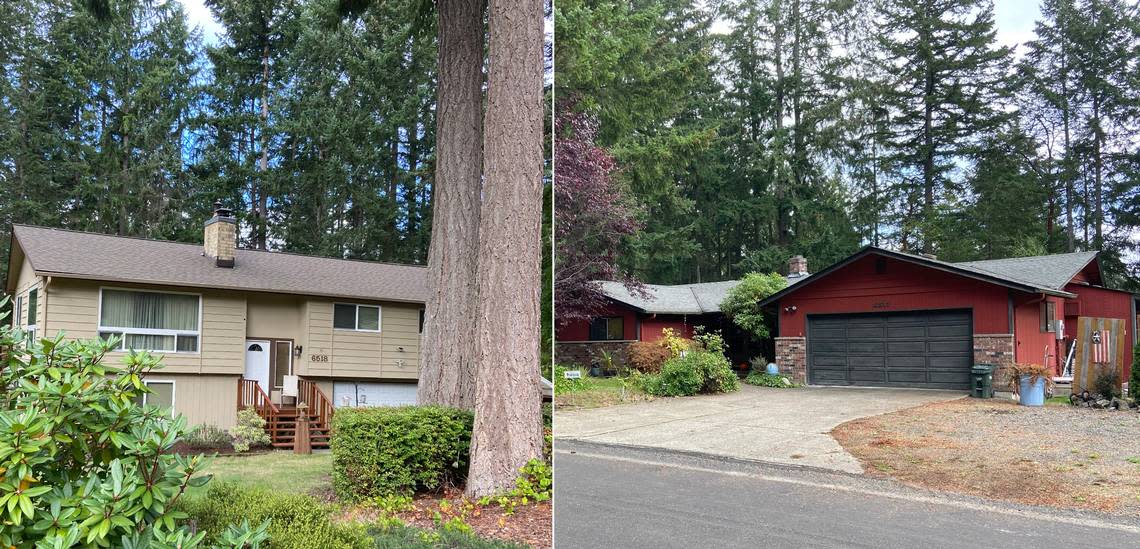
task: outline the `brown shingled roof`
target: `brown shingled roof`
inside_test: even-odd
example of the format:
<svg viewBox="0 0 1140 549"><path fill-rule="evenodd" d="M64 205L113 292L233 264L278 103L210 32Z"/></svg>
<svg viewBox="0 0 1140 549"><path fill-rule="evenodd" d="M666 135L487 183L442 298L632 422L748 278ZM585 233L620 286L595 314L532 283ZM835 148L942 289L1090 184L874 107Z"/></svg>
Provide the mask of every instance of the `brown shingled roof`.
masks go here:
<svg viewBox="0 0 1140 549"><path fill-rule="evenodd" d="M423 303L426 299L426 267L319 257L276 252L238 250L234 268L220 268L205 256L201 245L107 235L22 225L13 225L13 239L24 252L38 275L110 281L268 292L314 296Z"/></svg>

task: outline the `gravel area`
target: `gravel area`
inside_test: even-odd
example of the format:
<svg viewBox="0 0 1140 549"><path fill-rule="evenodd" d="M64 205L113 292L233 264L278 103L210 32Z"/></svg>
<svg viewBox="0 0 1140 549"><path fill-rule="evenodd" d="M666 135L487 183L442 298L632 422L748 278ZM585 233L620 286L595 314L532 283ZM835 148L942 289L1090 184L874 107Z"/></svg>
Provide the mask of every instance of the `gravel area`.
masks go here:
<svg viewBox="0 0 1140 549"><path fill-rule="evenodd" d="M1024 407L1005 400L964 399L933 404L845 423L832 430L832 436L862 464L868 475L888 477L919 486L1023 503L1089 509L1135 516L1140 515L1140 413L1059 406Z"/></svg>

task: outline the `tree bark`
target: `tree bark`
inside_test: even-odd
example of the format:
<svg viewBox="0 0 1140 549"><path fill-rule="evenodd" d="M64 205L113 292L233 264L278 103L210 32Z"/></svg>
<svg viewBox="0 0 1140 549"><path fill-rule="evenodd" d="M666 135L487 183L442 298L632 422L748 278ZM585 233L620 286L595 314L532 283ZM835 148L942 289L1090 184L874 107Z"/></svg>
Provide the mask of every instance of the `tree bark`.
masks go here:
<svg viewBox="0 0 1140 549"><path fill-rule="evenodd" d="M436 170L433 188L433 219L428 261L428 297L425 309L422 361L417 399L420 404L436 404L473 409L475 400L474 364L476 351L477 247L479 239L481 179L483 164L482 98L484 38L484 0L439 0L437 8L439 35L439 78L437 104Z"/></svg>
<svg viewBox="0 0 1140 549"><path fill-rule="evenodd" d="M489 14L489 54L488 95L484 144L484 204L480 228L478 285L479 291L476 378L476 407L467 493L471 497L487 496L513 487L520 470L529 460L542 457L542 430L539 377L541 225L543 150L543 0L491 0Z"/></svg>

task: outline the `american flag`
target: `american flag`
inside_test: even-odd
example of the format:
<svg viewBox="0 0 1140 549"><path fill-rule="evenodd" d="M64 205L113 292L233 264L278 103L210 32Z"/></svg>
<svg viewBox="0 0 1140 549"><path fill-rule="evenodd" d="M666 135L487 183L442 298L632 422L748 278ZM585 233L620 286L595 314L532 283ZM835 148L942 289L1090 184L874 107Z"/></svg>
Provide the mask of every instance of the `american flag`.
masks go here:
<svg viewBox="0 0 1140 549"><path fill-rule="evenodd" d="M1112 355L1111 348L1111 331L1107 330L1103 330L1099 332L1099 340L1094 336L1092 345L1093 353L1093 363L1108 363Z"/></svg>

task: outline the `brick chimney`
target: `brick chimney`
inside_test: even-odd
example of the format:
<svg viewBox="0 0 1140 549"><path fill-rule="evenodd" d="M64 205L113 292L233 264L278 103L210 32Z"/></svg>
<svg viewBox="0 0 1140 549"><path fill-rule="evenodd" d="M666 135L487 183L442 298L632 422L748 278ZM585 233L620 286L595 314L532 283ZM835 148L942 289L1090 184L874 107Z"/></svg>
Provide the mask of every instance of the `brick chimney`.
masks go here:
<svg viewBox="0 0 1140 549"><path fill-rule="evenodd" d="M236 220L231 210L222 207L222 203L218 201L213 204L215 208L214 215L204 225L204 255L215 260L216 267L231 268L235 265L236 245Z"/></svg>
<svg viewBox="0 0 1140 549"><path fill-rule="evenodd" d="M807 262L805 258L801 255L797 255L788 260L788 276L800 276L808 274Z"/></svg>

